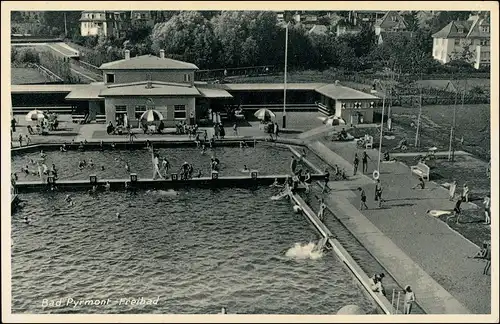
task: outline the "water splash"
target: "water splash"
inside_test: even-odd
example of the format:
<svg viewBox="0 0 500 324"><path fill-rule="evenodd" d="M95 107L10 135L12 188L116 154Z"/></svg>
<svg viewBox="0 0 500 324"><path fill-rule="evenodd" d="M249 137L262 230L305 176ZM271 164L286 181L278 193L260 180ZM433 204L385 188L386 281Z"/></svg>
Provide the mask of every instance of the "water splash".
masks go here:
<svg viewBox="0 0 500 324"><path fill-rule="evenodd" d="M317 250L317 244L313 242L306 243L308 244L295 243L295 245L286 251L285 255L290 258L302 260L303 259L309 259L313 260L320 259L323 255L322 250Z"/></svg>

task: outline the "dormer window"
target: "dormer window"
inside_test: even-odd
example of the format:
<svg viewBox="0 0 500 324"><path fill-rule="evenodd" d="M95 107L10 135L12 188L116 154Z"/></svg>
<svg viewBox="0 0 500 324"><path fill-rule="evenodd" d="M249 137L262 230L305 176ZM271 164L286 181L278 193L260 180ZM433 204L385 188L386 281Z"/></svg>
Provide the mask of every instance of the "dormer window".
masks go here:
<svg viewBox="0 0 500 324"><path fill-rule="evenodd" d="M184 77L184 82L191 82L191 75L189 74L185 74Z"/></svg>
<svg viewBox="0 0 500 324"><path fill-rule="evenodd" d="M458 31L458 33L463 33L464 32L463 28L459 28Z"/></svg>
<svg viewBox="0 0 500 324"><path fill-rule="evenodd" d="M397 17L395 16L391 16L391 21L395 22L396 20L397 22Z"/></svg>
<svg viewBox="0 0 500 324"><path fill-rule="evenodd" d="M489 26L481 26L481 32L488 33L489 31Z"/></svg>

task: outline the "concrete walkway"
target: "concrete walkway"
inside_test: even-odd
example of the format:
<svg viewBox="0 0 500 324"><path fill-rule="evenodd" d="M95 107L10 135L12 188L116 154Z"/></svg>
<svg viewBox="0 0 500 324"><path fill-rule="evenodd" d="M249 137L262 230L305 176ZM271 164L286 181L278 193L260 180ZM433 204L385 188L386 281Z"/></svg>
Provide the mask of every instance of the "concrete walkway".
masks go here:
<svg viewBox="0 0 500 324"><path fill-rule="evenodd" d="M386 200L382 208L378 208L374 199L374 181L367 181L359 186L363 187L367 195L368 210L359 211L360 199L357 192L350 191L356 186L346 186L346 182L329 184L333 189L327 197L328 206L353 234L402 286L409 285L414 289L419 305L429 314L464 314L468 313L489 314L491 301L491 275L481 275L485 263L465 257L474 255L478 251L478 247L450 228L443 222L426 214L428 209L452 209L455 203L449 201L447 191L433 182L428 183L425 190L412 190L418 179L412 175L408 167L401 163L381 163L381 179L384 189L383 195ZM328 155L337 164L345 165L347 160L351 160L355 152L360 153L354 143L338 143L326 142L322 145L336 152L330 155L318 144L312 146L316 151L319 147L324 156ZM368 175L375 169L378 155L377 150L366 150L372 160L369 164ZM363 179L362 175L355 180Z"/></svg>

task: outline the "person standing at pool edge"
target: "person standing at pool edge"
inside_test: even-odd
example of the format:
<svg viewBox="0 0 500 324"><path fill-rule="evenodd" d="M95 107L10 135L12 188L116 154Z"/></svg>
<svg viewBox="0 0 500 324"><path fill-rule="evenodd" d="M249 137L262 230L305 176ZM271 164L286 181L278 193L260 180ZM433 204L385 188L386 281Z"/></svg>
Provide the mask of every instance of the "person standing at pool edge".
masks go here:
<svg viewBox="0 0 500 324"><path fill-rule="evenodd" d="M404 314L410 314L411 312L412 306L416 299L415 300L415 295L410 286L408 284L405 288L404 307Z"/></svg>
<svg viewBox="0 0 500 324"><path fill-rule="evenodd" d="M355 153L354 162L354 170L353 175L356 175L359 163L359 159L357 153Z"/></svg>
<svg viewBox="0 0 500 324"><path fill-rule="evenodd" d="M366 173L367 171L367 169L368 159L372 160L368 157L368 156L366 152L366 151L363 152L362 161L362 165L363 173Z"/></svg>

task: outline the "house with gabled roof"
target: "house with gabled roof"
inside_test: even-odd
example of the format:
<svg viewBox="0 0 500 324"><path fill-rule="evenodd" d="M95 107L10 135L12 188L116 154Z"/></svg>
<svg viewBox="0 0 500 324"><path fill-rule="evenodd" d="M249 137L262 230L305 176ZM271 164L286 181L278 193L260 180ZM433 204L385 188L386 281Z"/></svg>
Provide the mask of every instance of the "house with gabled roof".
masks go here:
<svg viewBox="0 0 500 324"><path fill-rule="evenodd" d="M432 35L433 39L433 58L444 64L456 58L463 57L472 64L478 70L481 66L490 66L490 22L489 17L476 16L472 16L466 21L452 21L436 33Z"/></svg>
<svg viewBox="0 0 500 324"><path fill-rule="evenodd" d="M406 31L408 27L407 23L401 15L396 11L389 11L380 19L376 22L374 26L375 30L375 33L377 37L383 32L397 32Z"/></svg>

